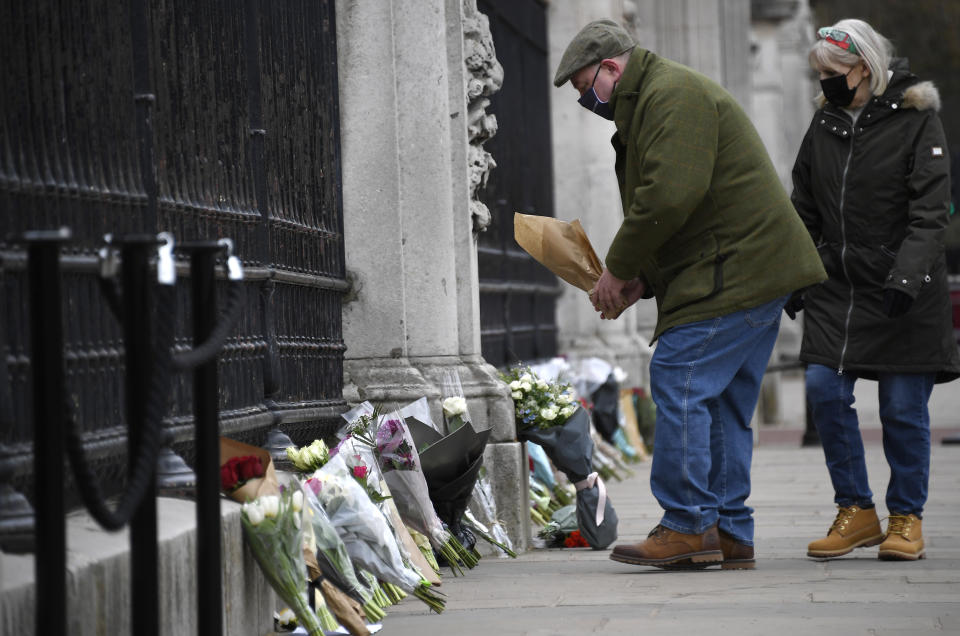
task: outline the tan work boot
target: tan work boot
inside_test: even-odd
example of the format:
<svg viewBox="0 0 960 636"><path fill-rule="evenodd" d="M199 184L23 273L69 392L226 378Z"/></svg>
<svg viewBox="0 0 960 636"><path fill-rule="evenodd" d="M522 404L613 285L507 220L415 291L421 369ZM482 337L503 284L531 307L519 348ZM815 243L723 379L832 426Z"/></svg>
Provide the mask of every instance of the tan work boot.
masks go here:
<svg viewBox="0 0 960 636"><path fill-rule="evenodd" d="M637 544L619 545L614 548L610 556L611 560L638 565L647 565L669 569L698 569L722 563L723 559L718 532L716 524L701 534L685 534L670 529L659 524L650 533L645 541Z"/></svg>
<svg viewBox="0 0 960 636"><path fill-rule="evenodd" d="M854 548L873 546L883 542L884 536L874 508L865 509L855 506L840 507L837 515L826 537L812 542L808 546L807 556L815 558L832 558L841 556L851 552Z"/></svg>
<svg viewBox="0 0 960 636"><path fill-rule="evenodd" d="M888 522L888 528L884 539L879 547L878 558L884 560L916 560L925 558L925 546L922 534L922 520L913 514L903 516L890 514Z"/></svg>

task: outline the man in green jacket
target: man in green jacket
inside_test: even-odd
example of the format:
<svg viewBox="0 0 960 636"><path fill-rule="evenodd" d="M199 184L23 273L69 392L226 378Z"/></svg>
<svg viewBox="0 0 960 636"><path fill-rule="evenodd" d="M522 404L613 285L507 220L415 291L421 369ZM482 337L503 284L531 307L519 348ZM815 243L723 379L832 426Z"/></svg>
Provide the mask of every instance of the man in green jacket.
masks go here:
<svg viewBox="0 0 960 636"><path fill-rule="evenodd" d="M729 92L701 74L638 47L627 31L608 19L588 23L569 44L553 81L558 88L569 80L581 96L578 103L617 125L612 139L625 217L605 258L606 268L590 297L602 317L613 316L641 298L655 297L659 313L653 340L659 340L650 365L651 391L658 410L650 488L665 512L658 526L639 544L616 546L610 557L619 562L668 568L699 567L722 563L725 569L754 567L752 508L747 506L753 438L750 424L765 369L778 333L780 313L792 292L822 282L826 276L817 251L794 209L750 120Z"/></svg>

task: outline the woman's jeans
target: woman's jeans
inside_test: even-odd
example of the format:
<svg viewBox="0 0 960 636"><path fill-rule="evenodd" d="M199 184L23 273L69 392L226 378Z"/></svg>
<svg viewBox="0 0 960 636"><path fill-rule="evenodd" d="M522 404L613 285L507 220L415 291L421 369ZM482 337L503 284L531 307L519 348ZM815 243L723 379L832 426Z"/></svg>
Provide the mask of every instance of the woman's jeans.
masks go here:
<svg viewBox="0 0 960 636"><path fill-rule="evenodd" d="M758 400L761 382L778 333L781 311L786 301L785 296L751 309L671 328L660 336L650 366L652 397L657 407L654 452L650 479L652 492L664 510L661 524L680 533L699 534L715 524L742 543L752 545L753 535L752 509L744 504L750 493L750 472L753 438L750 422Z"/></svg>
<svg viewBox="0 0 960 636"><path fill-rule="evenodd" d="M935 374L913 374L879 373L878 378L880 416L883 433L883 448L891 473L886 495L887 511L892 514L915 514L921 518L927 495L929 477L930 439L928 402L934 384ZM872 493L869 486L863 447L853 395L856 373L848 371L838 376L837 369L811 363L806 370L807 407L816 426L823 446L828 469L835 492L835 501L839 506L872 505Z"/></svg>

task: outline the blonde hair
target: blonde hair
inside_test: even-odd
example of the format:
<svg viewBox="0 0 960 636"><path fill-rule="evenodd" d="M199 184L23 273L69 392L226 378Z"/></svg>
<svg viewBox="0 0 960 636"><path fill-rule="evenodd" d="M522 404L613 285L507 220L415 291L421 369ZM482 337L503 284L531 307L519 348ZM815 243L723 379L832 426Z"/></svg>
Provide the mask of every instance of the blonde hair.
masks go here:
<svg viewBox="0 0 960 636"><path fill-rule="evenodd" d="M811 48L808 57L809 62L813 68L827 68L837 66L854 66L861 61L870 69L870 90L876 96L884 93L888 84L888 69L893 53L893 47L889 40L877 32L867 23L858 19L846 19L838 22L831 27L849 35L859 53L852 53L824 39L818 39Z"/></svg>

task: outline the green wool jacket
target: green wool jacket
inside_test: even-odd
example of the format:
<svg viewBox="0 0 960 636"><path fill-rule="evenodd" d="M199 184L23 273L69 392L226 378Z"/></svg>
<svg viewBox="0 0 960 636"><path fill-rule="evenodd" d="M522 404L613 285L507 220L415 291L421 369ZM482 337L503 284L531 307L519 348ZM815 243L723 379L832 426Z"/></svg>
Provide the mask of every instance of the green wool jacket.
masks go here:
<svg viewBox="0 0 960 636"><path fill-rule="evenodd" d="M644 278L659 307L654 339L671 327L748 309L827 279L815 246L780 181L755 128L732 96L716 83L691 69L636 47L611 97L617 131L612 138L625 218L606 256L606 266L617 279Z"/></svg>

